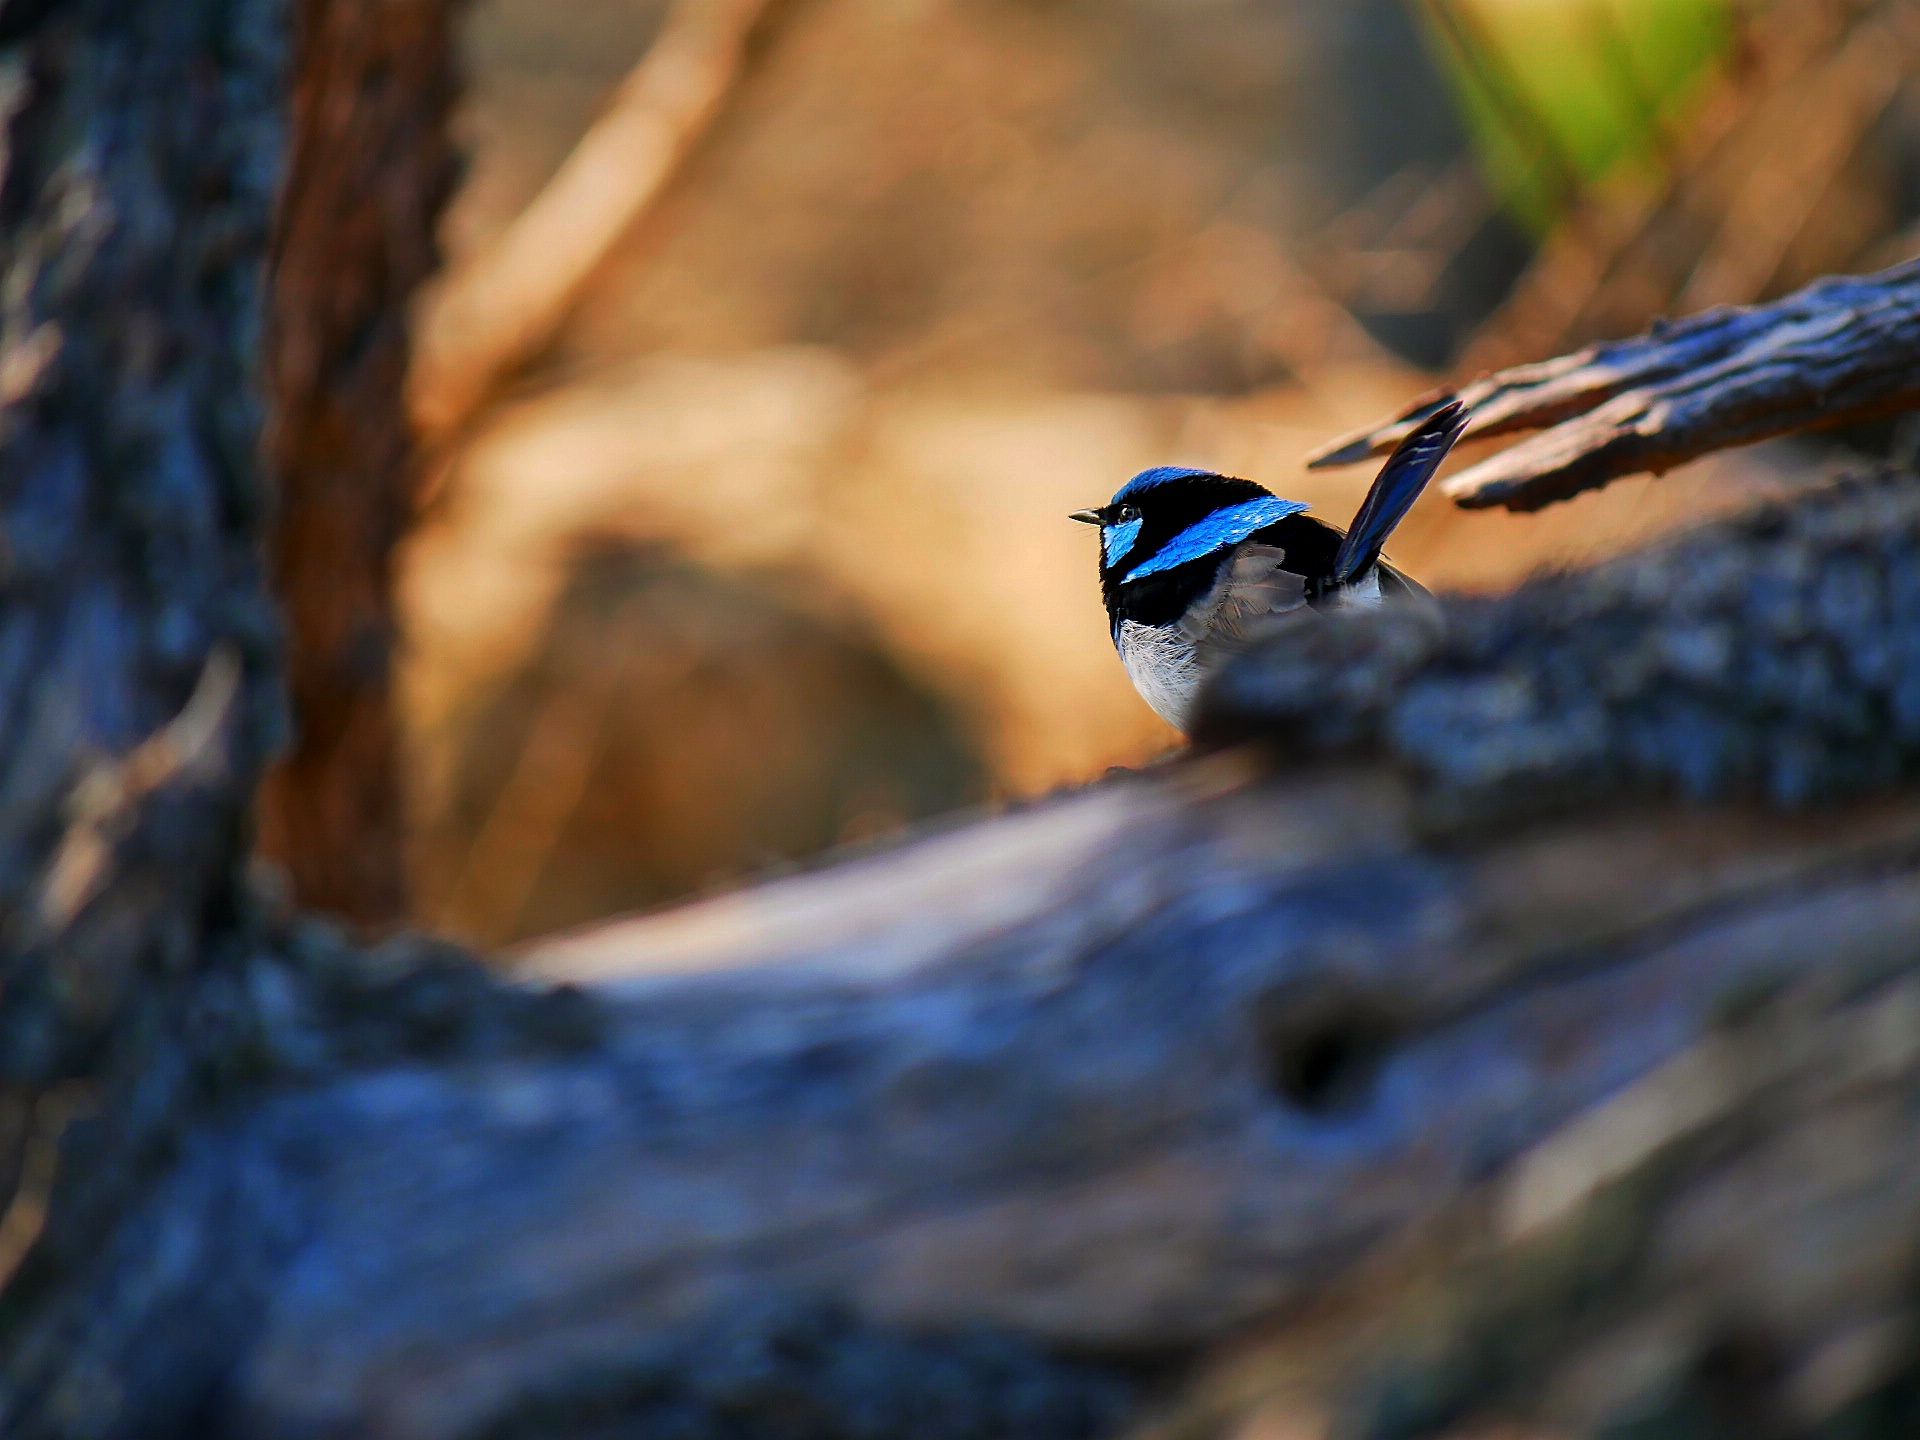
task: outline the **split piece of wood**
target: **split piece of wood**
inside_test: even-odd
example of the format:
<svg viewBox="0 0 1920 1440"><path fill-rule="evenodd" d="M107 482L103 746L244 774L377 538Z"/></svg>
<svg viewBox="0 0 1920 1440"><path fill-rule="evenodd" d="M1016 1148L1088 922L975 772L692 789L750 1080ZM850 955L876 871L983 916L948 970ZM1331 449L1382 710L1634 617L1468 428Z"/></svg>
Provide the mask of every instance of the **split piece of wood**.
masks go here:
<svg viewBox="0 0 1920 1440"><path fill-rule="evenodd" d="M1920 406L1920 264L1907 264L1868 278L1829 278L1770 305L1720 308L1656 327L1636 338L1596 345L1554 360L1511 368L1419 399L1394 419L1340 439L1309 459L1315 467L1345 464L1387 452L1425 416L1456 397L1475 407L1470 439L1552 427L1452 477L1442 487L1461 507L1533 510L1631 474L1663 472L1712 451L1785 434L1877 418Z"/></svg>

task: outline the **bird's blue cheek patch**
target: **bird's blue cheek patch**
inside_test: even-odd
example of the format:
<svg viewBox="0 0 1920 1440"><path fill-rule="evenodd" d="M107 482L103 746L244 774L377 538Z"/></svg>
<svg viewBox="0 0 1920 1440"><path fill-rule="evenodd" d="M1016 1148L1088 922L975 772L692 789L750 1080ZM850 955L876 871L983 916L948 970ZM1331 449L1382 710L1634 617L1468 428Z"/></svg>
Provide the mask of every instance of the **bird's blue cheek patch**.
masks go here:
<svg viewBox="0 0 1920 1440"><path fill-rule="evenodd" d="M1306 504L1271 496L1265 496L1219 510L1172 537L1154 554L1123 577L1123 583L1174 568L1238 544L1260 530L1290 515L1302 512L1308 508Z"/></svg>
<svg viewBox="0 0 1920 1440"><path fill-rule="evenodd" d="M1143 519L1137 518L1121 524L1104 526L1102 533L1105 564L1110 568L1131 549L1142 528Z"/></svg>

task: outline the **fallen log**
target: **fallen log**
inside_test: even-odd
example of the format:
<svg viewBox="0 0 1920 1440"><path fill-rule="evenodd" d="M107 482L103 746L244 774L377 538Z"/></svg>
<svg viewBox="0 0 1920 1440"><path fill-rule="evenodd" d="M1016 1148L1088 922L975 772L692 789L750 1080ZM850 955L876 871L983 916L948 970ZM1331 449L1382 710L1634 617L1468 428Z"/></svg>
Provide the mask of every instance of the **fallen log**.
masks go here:
<svg viewBox="0 0 1920 1440"><path fill-rule="evenodd" d="M1324 733L1298 727L1299 645L1258 653L1221 690L1214 723L1287 747L1279 763L1239 747L671 916L554 942L526 960L536 974L601 979L597 990L504 985L462 959L414 943L363 957L301 925L255 919L244 961L200 984L194 1065L226 1080L139 1204L64 1277L56 1343L17 1340L5 1375L9 1434L49 1434L85 1376L113 1375L144 1424L215 1414L245 1435L531 1435L555 1424L834 1435L866 1415L878 1434L1103 1434L1192 1356L1257 1322L1339 1294L1491 1205L1514 1245L1578 1220L1597 1196L1799 1081L1813 1094L1871 1059L1875 1085L1910 1085L1919 1049L1774 1055L1775 1025L1847 1036L1903 1016L1920 947L1920 805L1899 782L1920 750L1899 706L1906 669L1875 670L1853 639L1920 637L1920 608L1890 599L1880 629L1810 636L1839 657L1822 692L1775 690L1773 672L1732 669L1714 696L1746 725L1757 769L1710 777L1711 804L1678 802L1702 721L1669 707L1702 672L1669 619L1670 576L1717 573L1718 621L1768 644L1794 599L1809 611L1842 558L1896 597L1920 554L1920 482L1876 476L1599 571L1455 610L1411 661L1393 622L1343 635L1342 653L1394 654L1386 684L1344 658L1349 717ZM1421 688L1572 684L1615 667L1622 750L1588 772L1507 764L1507 756L1589 754L1590 716L1507 706L1532 748L1492 731L1485 705L1434 705ZM1838 1322L1822 1309L1773 1332L1787 1358L1810 1364ZM1660 1085L1678 1093L1629 1125L1610 1108ZM1899 1149L1850 1158L1898 1183L1911 1164ZM1920 1232L1920 1210L1888 1209L1882 1246ZM1422 765L1423 754L1502 756L1491 769ZM1878 1285L1854 1298L1902 1319L1899 1298ZM1380 739L1411 734L1428 748L1396 756ZM1648 646L1694 679L1634 660ZM615 980L636 965L683 973Z"/></svg>

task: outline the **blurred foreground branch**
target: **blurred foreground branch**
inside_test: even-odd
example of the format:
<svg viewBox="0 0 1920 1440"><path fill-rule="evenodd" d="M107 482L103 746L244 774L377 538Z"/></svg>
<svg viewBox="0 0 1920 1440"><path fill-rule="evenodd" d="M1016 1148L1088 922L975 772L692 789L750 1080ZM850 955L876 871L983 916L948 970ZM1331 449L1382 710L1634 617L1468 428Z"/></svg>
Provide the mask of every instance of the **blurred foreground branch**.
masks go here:
<svg viewBox="0 0 1920 1440"><path fill-rule="evenodd" d="M198 986L190 1053L228 1089L116 1228L66 1273L61 1304L13 1323L0 1376L9 1436L79 1435L55 1399L104 1374L149 1434L183 1434L210 1415L248 1436L450 1437L574 1433L1052 1437L1112 1433L1204 1348L1276 1316L1286 1337L1249 1393L1345 1415L1358 1433L1407 1437L1524 1402L1575 1433L1681 1396L1732 1331L1774 1359L1738 1398L1825 1422L1920 1374L1920 1300L1896 1260L1920 1247L1920 798L1920 480L1870 477L1502 602L1452 602L1442 632L1388 618L1254 653L1213 699L1216 735L1286 747L1278 764L1241 749L1092 790L822 873L546 946L527 961L539 975L624 982L595 993L505 986L455 954L407 944L364 957L303 925L253 919L239 954ZM1622 1328L1659 1337L1640 1367L1606 1366ZM1868 1332L1885 1338L1862 1363L1829 1375L1828 1352ZM1820 1265L1754 1268L1745 1246L1822 1256ZM51 1203L84 1206L92 1175L76 1170ZM1782 1180L1808 1145L1826 1157L1811 1176Z"/></svg>
<svg viewBox="0 0 1920 1440"><path fill-rule="evenodd" d="M431 443L443 443L458 430L492 391L550 341L600 263L662 194L715 119L745 64L750 40L775 0L675 0L661 34L551 180L504 232L452 268L423 312L408 389L413 418Z"/></svg>
<svg viewBox="0 0 1920 1440"><path fill-rule="evenodd" d="M1547 432L1454 475L1443 487L1462 506L1533 510L1631 474L1665 471L1715 450L1785 434L1886 416L1920 405L1920 268L1917 262L1872 277L1828 279L1770 305L1712 310L1655 328L1633 339L1595 345L1559 359L1507 369L1454 390L1425 396L1393 420L1343 438L1311 457L1312 466L1344 464L1387 451L1423 416L1455 396L1476 407L1470 439L1550 426Z"/></svg>

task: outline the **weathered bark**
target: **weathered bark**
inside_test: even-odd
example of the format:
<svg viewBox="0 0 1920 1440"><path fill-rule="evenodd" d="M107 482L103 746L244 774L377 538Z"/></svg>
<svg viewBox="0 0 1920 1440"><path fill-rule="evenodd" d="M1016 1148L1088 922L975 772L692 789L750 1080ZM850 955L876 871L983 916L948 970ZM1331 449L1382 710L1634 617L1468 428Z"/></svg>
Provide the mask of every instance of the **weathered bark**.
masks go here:
<svg viewBox="0 0 1920 1440"><path fill-rule="evenodd" d="M0 255L4 255L0 522L7 540L0 589L0 906L0 1051L9 1081L25 1090L100 1069L103 1040L203 969L231 907L243 813L264 758L282 730L278 634L256 556L265 494L256 467L260 267L282 143L281 27L271 6L72 0L40 15L0 57L7 100L7 170L0 198Z"/></svg>
<svg viewBox="0 0 1920 1440"><path fill-rule="evenodd" d="M1867 278L1831 278L1769 305L1720 308L1659 326L1639 337L1596 345L1566 356L1495 373L1460 388L1426 395L1393 420L1332 443L1310 460L1315 467L1344 464L1389 451L1424 415L1457 397L1476 409L1469 439L1554 427L1448 479L1444 490L1462 506L1533 510L1632 474L1663 472L1712 451L1794 432L1874 419L1920 406L1920 261Z"/></svg>
<svg viewBox="0 0 1920 1440"><path fill-rule="evenodd" d="M6 132L4 189L0 191L0 534L0 994L1 1272L7 1335L98 1244L163 1152L192 1085L192 1059L177 1037L195 986L230 956L247 803L266 756L283 731L278 635L257 555L265 497L257 466L261 270L283 143L283 26L276 6L208 0L69 0L26 10L8 5L0 65Z"/></svg>
<svg viewBox="0 0 1920 1440"><path fill-rule="evenodd" d="M1078 1436L1122 1427L1212 1347L1263 1321L1281 1327L1169 1422L1177 1434L1212 1434L1267 1397L1335 1413L1350 1433L1393 1438L1514 1414L1587 1434L1640 1415L1676 1436L1912 1433L1920 1313L1920 478L1874 475L1500 602L1448 601L1439 629L1387 618L1280 637L1226 674L1209 704L1208 736L1233 748L654 921L554 943L528 962L550 977L607 978L673 965L719 972L577 988L507 986L458 953L411 940L363 953L313 923L267 912L240 882L245 804L277 726L276 647L255 547L265 527L250 391L268 203L285 146L278 108L285 16L232 0L65 0L13 51L4 231L5 533L0 730L0 1034L9 1203L0 1220L0 1434L26 1437Z"/></svg>
<svg viewBox="0 0 1920 1440"><path fill-rule="evenodd" d="M436 264L435 226L455 171L446 123L452 95L451 0L302 0L298 7L287 172L274 245L267 367L271 406L266 449L276 485L276 522L270 533L275 589L290 630L288 681L296 719L293 745L269 776L261 802L261 849L288 872L297 901L375 929L399 924L406 912L402 801L390 689L394 635L392 555L410 514L418 475L404 403L409 297Z"/></svg>

